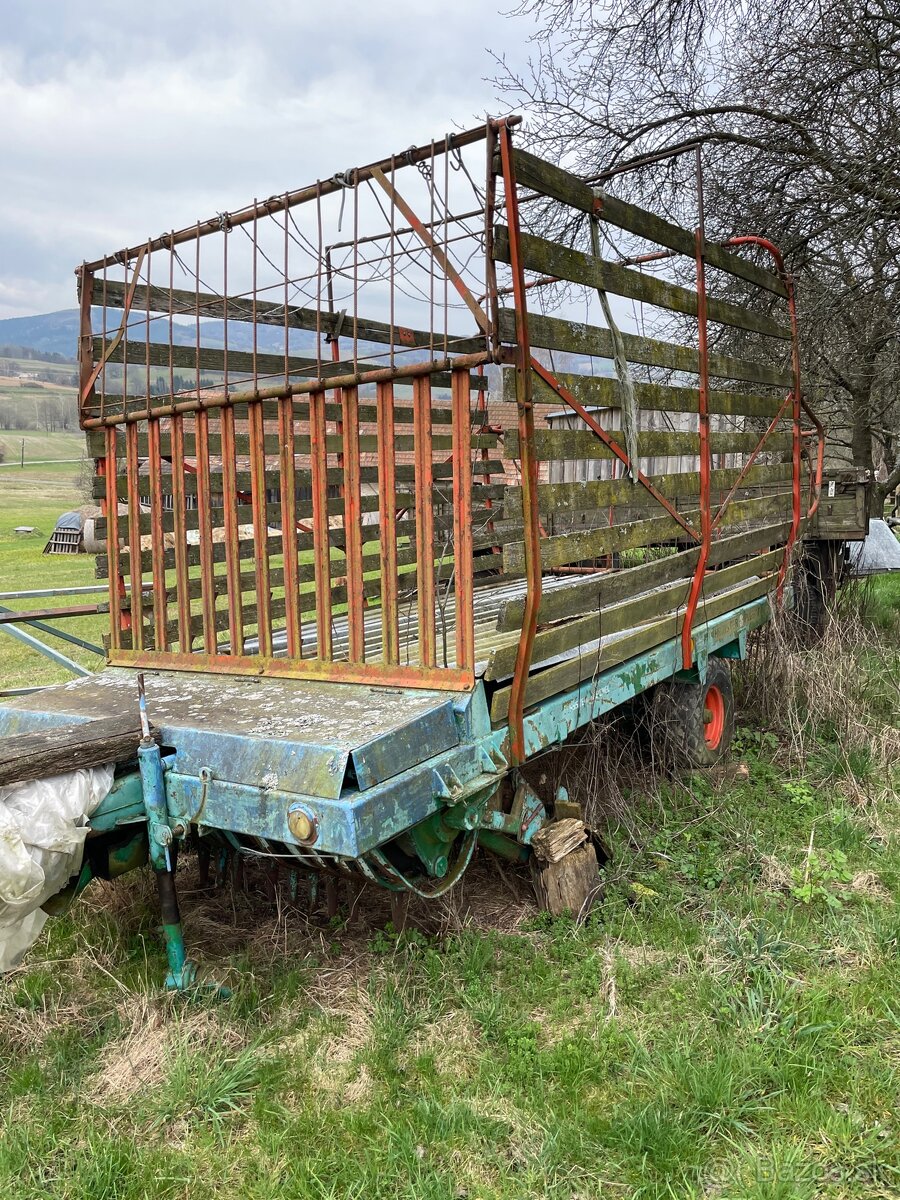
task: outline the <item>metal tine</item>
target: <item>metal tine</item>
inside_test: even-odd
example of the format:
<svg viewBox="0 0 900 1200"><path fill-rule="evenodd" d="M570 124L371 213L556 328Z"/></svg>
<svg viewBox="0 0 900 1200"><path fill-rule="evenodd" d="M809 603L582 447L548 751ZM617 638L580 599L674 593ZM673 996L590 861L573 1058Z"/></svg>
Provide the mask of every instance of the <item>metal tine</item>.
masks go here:
<svg viewBox="0 0 900 1200"><path fill-rule="evenodd" d="M141 558L140 512L139 499L140 490L139 471L139 423L133 422L126 426L126 466L128 482L128 526L130 601L132 648L138 650L144 649L143 598Z"/></svg>
<svg viewBox="0 0 900 1200"><path fill-rule="evenodd" d="M358 398L358 388L343 388L341 396L343 463L344 527L349 628L349 661L354 662L365 662L365 640L363 624L363 582Z"/></svg>
<svg viewBox="0 0 900 1200"><path fill-rule="evenodd" d="M392 382L384 382L377 385L379 522L380 526L380 558L383 659L386 665L399 664L398 581L396 520L396 497L394 434L394 395Z"/></svg>
<svg viewBox="0 0 900 1200"><path fill-rule="evenodd" d="M280 400L278 409L280 456L280 490L283 570L286 608L285 621L288 657L302 658L302 635L298 572L297 529L295 479L295 452L294 405L292 397L288 396Z"/></svg>
<svg viewBox="0 0 900 1200"><path fill-rule="evenodd" d="M167 649L167 611L165 578L163 512L161 436L159 418L148 421L148 465L150 489L151 556L152 600L155 648L161 650Z"/></svg>
<svg viewBox="0 0 900 1200"><path fill-rule="evenodd" d="M271 658L272 644L269 562L267 546L268 531L266 481L265 432L262 402L249 404L251 497L253 517L255 574L259 654Z"/></svg>
<svg viewBox="0 0 900 1200"><path fill-rule="evenodd" d="M106 488L105 513L107 524L107 549L109 569L110 635L111 646L116 649L121 648L122 614L121 600L124 594L119 547L117 479L117 458L116 431L113 426L105 430L105 457L102 462Z"/></svg>
<svg viewBox="0 0 900 1200"><path fill-rule="evenodd" d="M309 415L315 576L317 640L317 657L324 661L332 661L331 598L331 579L327 496L328 492L325 412L326 394L323 390L310 393L310 411Z"/></svg>
<svg viewBox="0 0 900 1200"><path fill-rule="evenodd" d="M184 418L176 415L171 422L171 458L173 478L172 492L173 500L174 551L179 651L187 654L192 646L191 627L191 613L189 591L189 570L187 556L186 509L184 447ZM154 594L160 582L155 579Z"/></svg>
<svg viewBox="0 0 900 1200"><path fill-rule="evenodd" d="M216 651L214 572L212 542L212 516L209 450L209 413L202 409L197 413L196 424L197 492L201 605L204 650L208 655Z"/></svg>
<svg viewBox="0 0 900 1200"><path fill-rule="evenodd" d="M225 406L221 413L222 478L224 515L226 571L228 586L228 599L230 650L231 655L243 655L243 618L240 576L240 551L237 509L238 499L236 482L235 435L235 418L233 406Z"/></svg>
<svg viewBox="0 0 900 1200"><path fill-rule="evenodd" d="M456 620L456 664L461 668L474 670L475 655L474 644L474 599L473 592L471 420L470 405L470 377L467 369L459 369L452 372L454 531L454 573Z"/></svg>
<svg viewBox="0 0 900 1200"><path fill-rule="evenodd" d="M433 478L432 471L431 380L427 375L414 379L415 494L416 504L417 595L419 632L419 666L428 668L436 666L435 591L434 562L434 527L432 501Z"/></svg>

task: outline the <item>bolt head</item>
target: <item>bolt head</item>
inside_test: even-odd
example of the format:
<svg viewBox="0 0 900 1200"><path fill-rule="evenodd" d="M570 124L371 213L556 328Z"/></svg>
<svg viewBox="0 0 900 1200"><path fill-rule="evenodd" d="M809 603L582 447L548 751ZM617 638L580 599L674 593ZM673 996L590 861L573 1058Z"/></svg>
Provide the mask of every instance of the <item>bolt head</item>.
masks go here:
<svg viewBox="0 0 900 1200"><path fill-rule="evenodd" d="M292 834L300 843L311 844L316 840L318 830L315 817L303 809L298 807L290 810L288 814L288 826Z"/></svg>

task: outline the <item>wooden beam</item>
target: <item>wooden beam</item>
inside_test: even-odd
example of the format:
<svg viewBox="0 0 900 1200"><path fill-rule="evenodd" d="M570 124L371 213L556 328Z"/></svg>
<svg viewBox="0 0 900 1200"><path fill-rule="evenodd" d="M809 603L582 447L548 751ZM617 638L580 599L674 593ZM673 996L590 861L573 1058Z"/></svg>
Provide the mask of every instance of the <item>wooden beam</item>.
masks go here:
<svg viewBox="0 0 900 1200"><path fill-rule="evenodd" d="M589 356L613 359L612 339L609 330L576 322L529 313L529 335L532 346ZM697 350L682 345L622 332L628 361L694 374L700 372ZM791 371L762 363L711 353L709 357L709 372L711 376L789 388L794 384ZM500 309L500 341L515 345L515 315L513 309Z"/></svg>
<svg viewBox="0 0 900 1200"><path fill-rule="evenodd" d="M695 237L693 233L635 205L601 192L599 208L597 191L578 177L519 148L514 153L516 174L519 185L558 200L585 213L596 213L600 219L668 249L693 258L695 253ZM708 264L757 285L783 298L787 296L786 284L775 274L758 266L752 261L712 243L706 243L705 256Z"/></svg>
<svg viewBox="0 0 900 1200"><path fill-rule="evenodd" d="M543 276L555 277L690 316L696 316L698 311L697 292L653 275L608 262L578 250L536 236L522 233L520 237L521 249L525 268ZM742 306L708 297L707 304L709 320L759 334L789 341L792 335L790 327ZM510 253L508 229L498 225L494 237L494 257L508 264Z"/></svg>
<svg viewBox="0 0 900 1200"><path fill-rule="evenodd" d="M136 757L141 735L140 721L137 712L137 697L135 693L135 712L130 715L111 716L33 733L19 734L0 739L0 786L37 780L78 769L128 761Z"/></svg>

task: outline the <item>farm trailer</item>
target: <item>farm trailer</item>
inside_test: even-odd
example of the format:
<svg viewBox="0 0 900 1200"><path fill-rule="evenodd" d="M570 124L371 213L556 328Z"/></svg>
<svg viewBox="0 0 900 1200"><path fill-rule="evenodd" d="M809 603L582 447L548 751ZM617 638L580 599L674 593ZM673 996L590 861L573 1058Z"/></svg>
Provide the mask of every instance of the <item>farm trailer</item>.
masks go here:
<svg viewBox="0 0 900 1200"><path fill-rule="evenodd" d="M250 855L323 881L331 910L342 875L380 885L397 896L439 897L461 877L478 847L519 861L548 843L573 805L531 789L519 769L607 711L650 689L671 741L690 762L710 763L725 751L732 723L729 660L745 657L748 635L786 602L820 498L825 433L802 396L792 283L776 247L760 237L706 240L699 153L688 229L616 197L617 174L586 181L513 145L517 119L507 117L152 239L80 267L80 401L106 546L97 571L109 580L108 666L98 675L7 701L0 710L3 737L59 747L102 733L100 722L136 710L139 679L156 733L120 752L114 788L92 817L83 867L67 894L148 861L158 876L173 988L190 985L175 890L176 848L190 841L202 858ZM550 463L589 463L570 481L551 482ZM545 414L560 408L578 416L577 429L549 425ZM620 331L630 308L640 332Z"/></svg>

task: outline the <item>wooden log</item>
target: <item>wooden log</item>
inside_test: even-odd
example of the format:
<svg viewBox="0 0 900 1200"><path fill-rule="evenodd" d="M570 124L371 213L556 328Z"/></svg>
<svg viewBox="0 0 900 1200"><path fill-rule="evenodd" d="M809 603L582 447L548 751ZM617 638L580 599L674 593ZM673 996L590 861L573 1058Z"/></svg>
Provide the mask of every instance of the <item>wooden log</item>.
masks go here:
<svg viewBox="0 0 900 1200"><path fill-rule="evenodd" d="M14 735L0 739L0 786L46 778L78 769L128 761L135 758L141 737L140 719L136 713L101 718L39 732Z"/></svg>
<svg viewBox="0 0 900 1200"><path fill-rule="evenodd" d="M533 851L539 860L546 863L556 863L587 840L587 832L583 821L576 818L565 818L549 822L533 835L531 843Z"/></svg>
<svg viewBox="0 0 900 1200"><path fill-rule="evenodd" d="M601 220L691 258L695 255L695 234L635 205L603 192L599 194L600 203L598 212L598 192L578 177L521 149L514 150L515 171L518 184L560 201L583 212L597 214ZM705 256L707 264L753 283L781 297L787 297L786 285L776 274L758 266L754 262L713 243L706 243Z"/></svg>
<svg viewBox="0 0 900 1200"><path fill-rule="evenodd" d="M596 288L630 299L690 316L696 316L698 311L698 297L696 292L653 275L608 262L578 250L523 232L520 236L520 246L525 268L546 277L560 278L576 284ZM742 306L709 297L707 301L708 319L714 322L787 341L792 338L790 327ZM505 226L497 226L494 232L494 257L506 263L510 261L509 233Z"/></svg>
<svg viewBox="0 0 900 1200"><path fill-rule="evenodd" d="M590 356L613 359L612 335L607 329L557 318L543 316L529 312L529 335L531 346ZM694 374L699 372L698 350L678 344L622 332L628 361ZM710 376L788 388L792 386L792 375L788 369L710 352L709 359ZM503 342L514 345L516 341L514 310L504 308L499 311L500 337Z"/></svg>
<svg viewBox="0 0 900 1200"><path fill-rule="evenodd" d="M594 847L590 842L586 842L557 861L545 863L536 858L532 858L532 877L539 906L557 918L569 912L577 919L583 919L600 891L597 855Z"/></svg>

